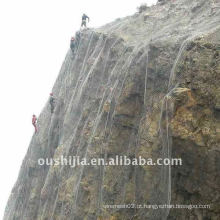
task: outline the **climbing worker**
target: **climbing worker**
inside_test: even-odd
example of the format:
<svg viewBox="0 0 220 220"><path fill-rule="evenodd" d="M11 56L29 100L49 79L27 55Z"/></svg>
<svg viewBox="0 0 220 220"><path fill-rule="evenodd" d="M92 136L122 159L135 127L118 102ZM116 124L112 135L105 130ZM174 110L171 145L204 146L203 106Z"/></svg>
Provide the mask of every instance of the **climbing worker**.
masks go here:
<svg viewBox="0 0 220 220"><path fill-rule="evenodd" d="M55 106L55 99L52 92L51 94L50 92L50 98L49 102L51 106L51 113L53 114Z"/></svg>
<svg viewBox="0 0 220 220"><path fill-rule="evenodd" d="M70 47L72 51L73 52L74 52L75 44L75 39L76 38L72 37L70 43Z"/></svg>
<svg viewBox="0 0 220 220"><path fill-rule="evenodd" d="M86 24L87 18L89 23L90 19L86 14L83 14L82 19L81 27L85 26L84 27L86 28L87 26Z"/></svg>
<svg viewBox="0 0 220 220"><path fill-rule="evenodd" d="M38 129L37 131L37 126L36 122L37 124L37 119L36 115L33 114L32 121L32 123L35 129L35 133L37 133Z"/></svg>

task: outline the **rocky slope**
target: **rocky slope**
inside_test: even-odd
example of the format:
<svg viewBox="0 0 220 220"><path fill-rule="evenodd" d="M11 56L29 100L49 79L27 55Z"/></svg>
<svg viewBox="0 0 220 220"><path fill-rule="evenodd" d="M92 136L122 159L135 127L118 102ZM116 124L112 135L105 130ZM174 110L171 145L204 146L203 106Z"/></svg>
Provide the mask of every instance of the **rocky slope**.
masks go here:
<svg viewBox="0 0 220 220"><path fill-rule="evenodd" d="M39 118L39 131L32 139L23 163L16 183L13 189L6 208L4 220L28 220L32 219L45 220L71 219L78 220L84 219L93 220L119 220L123 219L148 220L174 219L179 220L216 220L220 219L220 115L220 2L203 0L176 0L150 7L143 13L117 20L98 29L83 31L76 53L68 52L52 92L57 96L55 113L51 116L49 103L45 106ZM116 155L126 155L131 158L141 156L147 158L168 158L173 157L182 158L183 166L146 166L78 166L74 168L67 166L38 166L38 158L58 158L62 155L67 156L77 156L89 158L103 157L107 159ZM112 209L105 206L113 204L210 204L210 209L160 209L116 208Z"/></svg>

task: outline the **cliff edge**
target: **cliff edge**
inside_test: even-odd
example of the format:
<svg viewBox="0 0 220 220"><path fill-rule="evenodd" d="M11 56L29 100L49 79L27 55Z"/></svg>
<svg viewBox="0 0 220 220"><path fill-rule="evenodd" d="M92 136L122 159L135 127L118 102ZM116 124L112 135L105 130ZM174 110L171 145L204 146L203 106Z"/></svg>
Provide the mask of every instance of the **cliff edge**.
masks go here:
<svg viewBox="0 0 220 220"><path fill-rule="evenodd" d="M53 89L53 94L57 98L55 112L51 115L49 103L44 107L38 121L39 132L33 137L21 167L19 175L8 202L3 220L120 220L125 219L146 220L220 220L220 214L220 107L220 2L203 0L177 0L155 5L138 14L117 20L98 29L83 30L78 47L73 55L71 49L67 54ZM182 158L183 166L78 166L74 167L62 165L42 166L38 164L39 158L58 158L62 155L65 157L76 156L88 158L109 158L120 155L132 158L140 156L147 158ZM150 209L134 207L127 208L109 208L108 205L122 205L124 204L161 204L210 205L209 209Z"/></svg>

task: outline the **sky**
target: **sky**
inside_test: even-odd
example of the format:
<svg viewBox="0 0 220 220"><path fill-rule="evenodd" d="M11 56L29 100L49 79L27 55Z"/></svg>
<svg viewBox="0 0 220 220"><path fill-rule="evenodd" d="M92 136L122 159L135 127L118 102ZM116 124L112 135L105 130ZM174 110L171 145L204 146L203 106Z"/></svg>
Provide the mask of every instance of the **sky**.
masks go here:
<svg viewBox="0 0 220 220"><path fill-rule="evenodd" d="M31 119L33 114L39 115L48 99L49 94L57 77L68 48L71 36L79 29L81 21L82 14L85 13L90 17L89 27L98 27L121 17L134 14L137 7L143 3L147 3L148 5L155 4L157 0L79 0L81 1L72 0L0 0L0 105L0 132L1 136L0 141L0 175L1 179L0 184L0 219L2 219L7 200L18 175L21 164L26 152L34 130L31 123Z"/></svg>

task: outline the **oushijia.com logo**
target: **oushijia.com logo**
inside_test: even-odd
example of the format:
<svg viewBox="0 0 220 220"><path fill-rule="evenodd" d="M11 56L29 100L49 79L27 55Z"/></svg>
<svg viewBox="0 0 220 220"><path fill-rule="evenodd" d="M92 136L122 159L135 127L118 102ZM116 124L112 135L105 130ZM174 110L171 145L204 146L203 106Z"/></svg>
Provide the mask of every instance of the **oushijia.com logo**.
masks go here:
<svg viewBox="0 0 220 220"><path fill-rule="evenodd" d="M131 158L127 156L121 156L117 155L113 158L82 158L78 156L70 156L66 157L62 155L63 156L61 156L57 158L39 158L38 161L38 165L43 166L68 166L72 167L81 166L131 166L181 166L182 164L182 159L180 158L157 158L156 160L151 158L144 158L140 156L136 158Z"/></svg>

